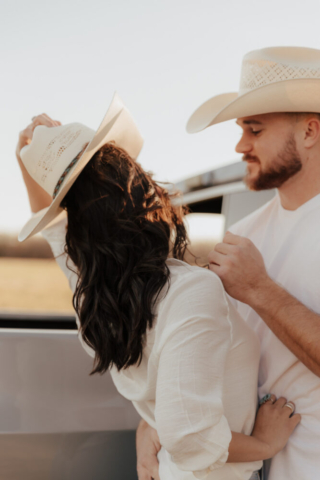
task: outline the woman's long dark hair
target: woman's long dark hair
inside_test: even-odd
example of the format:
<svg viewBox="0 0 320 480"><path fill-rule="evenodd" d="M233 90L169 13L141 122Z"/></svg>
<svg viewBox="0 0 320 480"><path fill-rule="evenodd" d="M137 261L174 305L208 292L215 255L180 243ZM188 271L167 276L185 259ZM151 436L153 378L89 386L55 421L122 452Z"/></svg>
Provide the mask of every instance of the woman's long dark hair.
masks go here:
<svg viewBox="0 0 320 480"><path fill-rule="evenodd" d="M183 221L184 208L173 206L168 191L156 183L148 173L122 149L110 141L97 151L81 173L62 201L61 206L67 210L68 222L65 251L77 268L78 280L73 297L73 304L80 321L82 338L95 352L95 360L91 374L98 372L103 373L110 367L115 366L118 370L140 364L142 357L146 330L152 327L154 318L154 306L161 291L170 280L170 272L166 264L171 244L171 254L174 258L182 259L188 243L187 234Z"/></svg>

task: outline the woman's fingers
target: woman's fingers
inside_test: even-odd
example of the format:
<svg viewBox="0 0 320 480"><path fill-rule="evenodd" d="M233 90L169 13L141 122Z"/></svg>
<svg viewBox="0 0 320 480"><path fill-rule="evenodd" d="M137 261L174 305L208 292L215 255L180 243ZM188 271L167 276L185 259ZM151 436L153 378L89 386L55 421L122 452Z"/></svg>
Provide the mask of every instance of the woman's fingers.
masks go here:
<svg viewBox="0 0 320 480"><path fill-rule="evenodd" d="M16 149L16 154L19 158L20 155L20 151L25 145L29 145L32 141L33 135L34 130L37 126L42 125L49 127L56 127L62 124L60 122L52 119L46 114L44 113L39 115L32 117L32 122L23 130L19 132L19 138L18 143Z"/></svg>
<svg viewBox="0 0 320 480"><path fill-rule="evenodd" d="M286 401L288 400L284 397L280 397L279 399L274 402L273 402L275 407L282 411L282 413L289 417L293 417L295 412L295 403L291 401Z"/></svg>
<svg viewBox="0 0 320 480"><path fill-rule="evenodd" d="M283 406L283 409L290 418L295 412L295 404L293 402L289 401Z"/></svg>
<svg viewBox="0 0 320 480"><path fill-rule="evenodd" d="M277 399L277 397L273 394L271 394L270 398L263 403L262 405L272 405L276 403Z"/></svg>
<svg viewBox="0 0 320 480"><path fill-rule="evenodd" d="M299 414L294 414L290 419L294 426L294 427L298 425L301 421L301 415Z"/></svg>
<svg viewBox="0 0 320 480"><path fill-rule="evenodd" d="M281 397L275 402L275 406L281 408L283 408L286 403L287 403L287 399L283 397Z"/></svg>
<svg viewBox="0 0 320 480"><path fill-rule="evenodd" d="M33 121L32 123L34 126L34 128L39 125L49 126L47 127L49 127L53 125L53 120L48 117L44 114L42 114L35 117L33 117Z"/></svg>
<svg viewBox="0 0 320 480"><path fill-rule="evenodd" d="M49 127L62 125L61 124L61 122L59 121L54 120L46 114L45 113L32 117L32 122L34 126L34 127L38 125L44 125Z"/></svg>

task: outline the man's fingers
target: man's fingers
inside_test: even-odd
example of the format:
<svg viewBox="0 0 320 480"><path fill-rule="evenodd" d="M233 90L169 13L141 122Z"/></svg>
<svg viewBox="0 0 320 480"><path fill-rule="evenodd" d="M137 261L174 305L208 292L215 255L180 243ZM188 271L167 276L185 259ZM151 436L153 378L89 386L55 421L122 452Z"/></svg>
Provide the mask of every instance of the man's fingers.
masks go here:
<svg viewBox="0 0 320 480"><path fill-rule="evenodd" d="M233 244L221 243L219 243L215 245L214 250L215 251L226 256L227 255L237 254L237 253L239 249L238 243L237 245Z"/></svg>
<svg viewBox="0 0 320 480"><path fill-rule="evenodd" d="M219 265L219 266L223 264L226 258L226 254L222 254L214 250L213 251L209 253L208 257L209 261L210 264L214 264Z"/></svg>
<svg viewBox="0 0 320 480"><path fill-rule="evenodd" d="M144 464L144 466L151 475L151 477L155 480L160 480L159 473L159 463L156 455L152 456L150 456L145 460L147 460Z"/></svg>
<svg viewBox="0 0 320 480"><path fill-rule="evenodd" d="M153 465L148 465L148 467L142 466L138 466L137 469L138 479L141 480L152 480L152 479L156 480L160 480L159 471L159 467L158 463L154 463Z"/></svg>
<svg viewBox="0 0 320 480"><path fill-rule="evenodd" d="M227 244L234 245L239 245L240 242L245 238L238 235L235 235L228 231L227 231L224 237L223 242Z"/></svg>
<svg viewBox="0 0 320 480"><path fill-rule="evenodd" d="M228 245L224 243L219 243L215 245L214 250L215 251L225 255L230 252L227 251L230 249L230 245Z"/></svg>
<svg viewBox="0 0 320 480"><path fill-rule="evenodd" d="M152 480L151 474L149 474L147 470L141 467L137 469L138 479L139 480Z"/></svg>
<svg viewBox="0 0 320 480"><path fill-rule="evenodd" d="M160 480L159 471L159 465L155 466L152 470L152 478L155 480Z"/></svg>
<svg viewBox="0 0 320 480"><path fill-rule="evenodd" d="M217 265L210 263L209 265L209 269L213 272L219 276L220 270L221 272L221 267L218 265Z"/></svg>

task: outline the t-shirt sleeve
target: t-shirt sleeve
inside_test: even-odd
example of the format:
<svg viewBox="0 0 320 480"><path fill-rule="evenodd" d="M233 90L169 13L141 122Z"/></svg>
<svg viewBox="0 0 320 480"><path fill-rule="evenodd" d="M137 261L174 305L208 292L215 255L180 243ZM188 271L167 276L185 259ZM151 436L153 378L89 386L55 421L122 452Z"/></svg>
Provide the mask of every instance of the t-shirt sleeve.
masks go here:
<svg viewBox="0 0 320 480"><path fill-rule="evenodd" d="M243 225L242 226L243 222L241 219L240 221L234 224L228 228L228 232L229 231L235 235L244 236ZM228 297L231 303L232 303L236 310L238 310L239 306L239 302L235 299L232 297L228 295Z"/></svg>
<svg viewBox="0 0 320 480"><path fill-rule="evenodd" d="M175 298L169 300L170 308L161 313L166 315L166 330L159 355L159 367L157 380L155 418L161 445L165 448L178 468L184 471L192 471L197 478L203 478L211 471L224 465L228 457L228 449L231 438L231 432L224 412L223 399L223 379L227 356L231 343L231 327L225 293L220 280L214 273L203 270L200 274L192 274L187 282L180 286L179 290L174 292Z"/></svg>
<svg viewBox="0 0 320 480"><path fill-rule="evenodd" d="M50 246L56 261L68 280L71 291L74 293L78 279L77 268L66 254L64 249L66 241L66 235L67 219L66 217L61 220L41 231L42 236L46 239ZM80 321L78 316L75 311L76 322L79 330L79 334L78 336L83 349L92 357L96 356L94 352L84 341L80 333Z"/></svg>
<svg viewBox="0 0 320 480"><path fill-rule="evenodd" d="M243 236L243 232L242 221L240 221L232 225L227 230L235 235Z"/></svg>

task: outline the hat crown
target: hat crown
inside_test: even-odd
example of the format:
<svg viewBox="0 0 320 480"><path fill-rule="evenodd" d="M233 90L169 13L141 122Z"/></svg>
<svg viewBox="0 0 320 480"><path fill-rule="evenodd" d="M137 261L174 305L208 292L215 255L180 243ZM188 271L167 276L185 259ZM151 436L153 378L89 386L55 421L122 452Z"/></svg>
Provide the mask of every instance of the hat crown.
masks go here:
<svg viewBox="0 0 320 480"><path fill-rule="evenodd" d="M244 56L242 64L239 95L245 94L249 91L277 82L299 79L320 79L320 50L302 47L271 47L263 49L252 51Z"/></svg>
<svg viewBox="0 0 320 480"><path fill-rule="evenodd" d="M95 132L91 129L80 123L70 123L70 124L53 127L48 127L41 124L34 129L32 142L21 149L20 153L21 159L32 178L52 196L57 185L61 177L66 171L72 161L81 151L86 143L90 142L94 136Z"/></svg>
<svg viewBox="0 0 320 480"><path fill-rule="evenodd" d="M58 216L63 209L60 205L62 200L93 156L101 147L109 142L113 142L128 153L135 161L143 145L143 139L133 118L116 92L111 103L96 132L80 123L75 123L54 127L38 126L34 129L32 142L21 149L20 156L27 170L34 180L46 190L53 198L51 205L36 213L23 227L18 238L20 242L40 231Z"/></svg>

